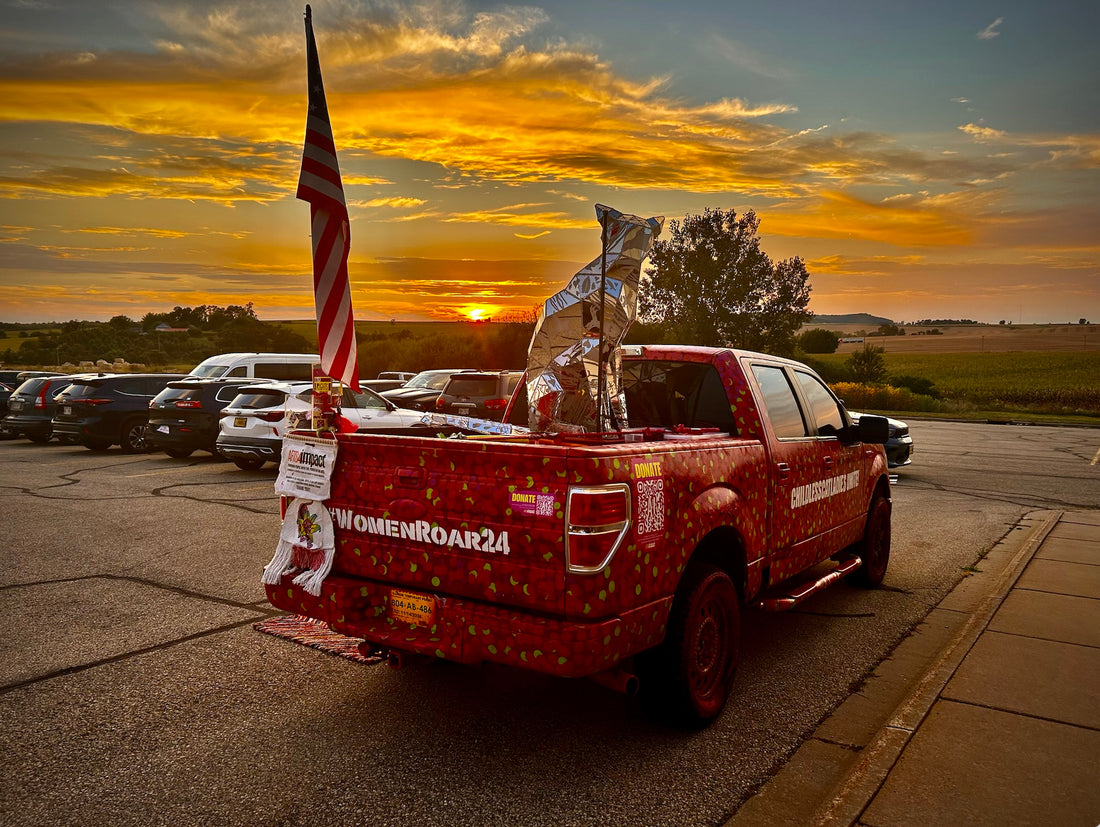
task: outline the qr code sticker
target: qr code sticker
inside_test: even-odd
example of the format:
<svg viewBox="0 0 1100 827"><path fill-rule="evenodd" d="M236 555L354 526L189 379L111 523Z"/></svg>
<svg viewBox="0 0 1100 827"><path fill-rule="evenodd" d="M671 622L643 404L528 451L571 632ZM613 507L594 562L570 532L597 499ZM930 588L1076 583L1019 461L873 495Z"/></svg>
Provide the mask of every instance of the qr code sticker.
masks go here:
<svg viewBox="0 0 1100 827"><path fill-rule="evenodd" d="M536 498L536 508L535 512L536 516L547 516L552 517L554 514L554 499L553 495L538 495Z"/></svg>
<svg viewBox="0 0 1100 827"><path fill-rule="evenodd" d="M665 523L665 502L663 478L637 480L637 534L644 535L663 532Z"/></svg>

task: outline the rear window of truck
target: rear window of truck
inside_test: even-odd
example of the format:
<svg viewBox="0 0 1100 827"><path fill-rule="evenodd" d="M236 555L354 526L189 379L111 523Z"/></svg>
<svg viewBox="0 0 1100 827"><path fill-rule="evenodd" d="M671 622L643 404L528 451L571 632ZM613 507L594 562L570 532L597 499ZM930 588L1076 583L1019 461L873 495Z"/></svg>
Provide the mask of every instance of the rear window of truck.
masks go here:
<svg viewBox="0 0 1100 827"><path fill-rule="evenodd" d="M629 426L674 428L678 426L693 428L717 428L731 435L737 435L736 424L722 380L714 366L709 363L662 361L626 361L623 366L623 390L625 395Z"/></svg>

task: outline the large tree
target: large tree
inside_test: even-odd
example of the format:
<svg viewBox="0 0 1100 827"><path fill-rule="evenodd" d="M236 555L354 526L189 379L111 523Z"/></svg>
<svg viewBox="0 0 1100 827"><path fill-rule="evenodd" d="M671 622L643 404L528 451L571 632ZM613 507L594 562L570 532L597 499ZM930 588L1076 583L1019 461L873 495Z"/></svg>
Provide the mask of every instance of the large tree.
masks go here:
<svg viewBox="0 0 1100 827"><path fill-rule="evenodd" d="M664 340L687 344L734 347L786 355L793 351L794 333L813 316L806 309L810 296L809 275L801 258L795 257L774 263L760 248L759 219L751 210L738 217L734 210L706 209L702 215L687 214L681 222L671 221L669 239L656 241L651 250L648 269L642 276L639 301L641 322L660 324L665 330Z"/></svg>

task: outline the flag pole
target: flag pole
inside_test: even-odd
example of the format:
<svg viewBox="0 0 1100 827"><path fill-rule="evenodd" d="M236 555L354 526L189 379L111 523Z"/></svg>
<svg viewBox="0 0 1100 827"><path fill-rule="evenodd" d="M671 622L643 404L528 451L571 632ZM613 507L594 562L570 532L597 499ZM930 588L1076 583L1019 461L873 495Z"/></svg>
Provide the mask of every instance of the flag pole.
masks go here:
<svg viewBox="0 0 1100 827"><path fill-rule="evenodd" d="M605 400L609 413L610 407L606 391L606 365L607 359L604 353L606 293L607 258L607 223L608 211L605 209L600 211L601 237L601 257L600 310L598 350L597 429L602 434L606 429Z"/></svg>

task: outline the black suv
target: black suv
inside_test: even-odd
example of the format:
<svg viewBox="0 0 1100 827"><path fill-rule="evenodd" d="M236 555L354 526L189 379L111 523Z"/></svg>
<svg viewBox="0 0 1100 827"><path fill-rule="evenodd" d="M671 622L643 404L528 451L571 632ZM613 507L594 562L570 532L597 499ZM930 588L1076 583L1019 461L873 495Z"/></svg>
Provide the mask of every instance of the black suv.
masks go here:
<svg viewBox="0 0 1100 827"><path fill-rule="evenodd" d="M434 402L435 410L439 413L473 417L483 419L500 420L523 374L522 370L495 372L477 372L461 373L451 376L443 390Z"/></svg>
<svg viewBox="0 0 1100 827"><path fill-rule="evenodd" d="M108 374L94 377L74 379L71 385L57 397L57 409L52 423L53 433L62 439L69 437L93 450L103 450L118 443L126 453L148 451L145 439L150 401L172 381L184 378L185 374Z"/></svg>
<svg viewBox="0 0 1100 827"><path fill-rule="evenodd" d="M452 375L464 372L470 372L471 369L460 370L456 369L438 369L423 371L398 388L381 392L381 395L399 407L412 410L429 411L434 410L435 401Z"/></svg>
<svg viewBox="0 0 1100 827"><path fill-rule="evenodd" d="M154 450L163 450L173 458L185 458L196 450L203 450L218 456L215 446L219 433L220 412L235 398L243 387L266 380L234 378L230 379L187 379L171 382L149 403L148 424L145 436L147 445Z"/></svg>
<svg viewBox="0 0 1100 827"><path fill-rule="evenodd" d="M0 420L8 413L8 403L10 398L20 385L29 378L43 376L64 376L60 372L45 371L5 369L0 371ZM17 435L6 429L1 420L0 423L0 437L9 438Z"/></svg>
<svg viewBox="0 0 1100 827"><path fill-rule="evenodd" d="M78 377L66 375L57 376L41 376L25 380L14 390L8 403L8 412L0 425L0 432L12 436L22 435L33 442L40 443L47 443L53 434L52 419L55 414L55 396L60 393ZM78 378L84 378L88 375L82 375Z"/></svg>

